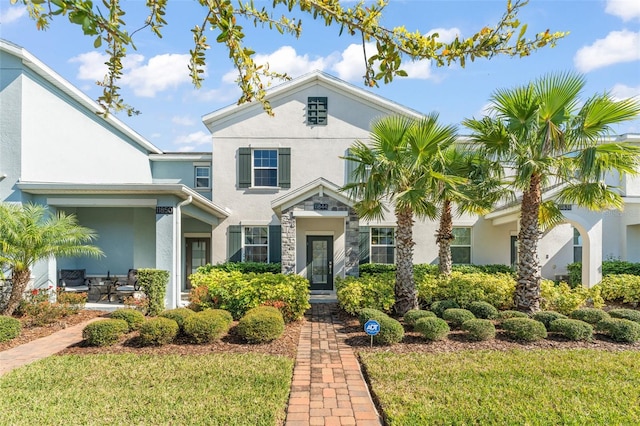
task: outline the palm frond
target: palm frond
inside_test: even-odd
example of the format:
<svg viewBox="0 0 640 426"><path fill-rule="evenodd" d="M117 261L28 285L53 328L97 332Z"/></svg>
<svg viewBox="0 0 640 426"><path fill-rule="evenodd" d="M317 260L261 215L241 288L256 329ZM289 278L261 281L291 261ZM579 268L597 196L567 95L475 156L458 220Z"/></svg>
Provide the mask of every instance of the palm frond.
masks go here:
<svg viewBox="0 0 640 426"><path fill-rule="evenodd" d="M576 204L594 211L610 209L615 209L622 210L624 207L624 201L618 192L614 188L602 182L579 182L565 185L557 196L557 202L564 204Z"/></svg>

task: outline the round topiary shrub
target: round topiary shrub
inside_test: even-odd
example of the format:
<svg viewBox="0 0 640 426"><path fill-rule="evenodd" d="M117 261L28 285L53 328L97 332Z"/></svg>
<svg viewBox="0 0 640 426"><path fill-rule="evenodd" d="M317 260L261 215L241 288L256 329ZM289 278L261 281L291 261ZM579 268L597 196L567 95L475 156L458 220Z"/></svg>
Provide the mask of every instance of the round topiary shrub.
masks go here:
<svg viewBox="0 0 640 426"><path fill-rule="evenodd" d="M283 334L285 327L284 319L281 313L275 308L275 312L269 309L263 309L267 307L259 307L250 310L239 320L237 328L237 333L249 343L264 343L272 341L278 338Z"/></svg>
<svg viewBox="0 0 640 426"><path fill-rule="evenodd" d="M385 345L390 345L401 342L404 336L404 328L400 322L392 318L387 316L386 318L382 318L378 320L380 324L380 330L378 334L373 336L373 342Z"/></svg>
<svg viewBox="0 0 640 426"><path fill-rule="evenodd" d="M112 312L109 316L112 319L118 319L126 321L129 327L129 331L133 331L138 330L145 321L145 317L140 311L133 309L127 308L122 309L118 309Z"/></svg>
<svg viewBox="0 0 640 426"><path fill-rule="evenodd" d="M599 322L595 325L597 330L607 335L617 342L634 343L640 340L640 324L630 320L619 318L611 318Z"/></svg>
<svg viewBox="0 0 640 426"><path fill-rule="evenodd" d="M476 301L469 304L468 309L470 311L474 314L476 318L485 319L490 319L495 318L498 314L498 309L489 303L482 301Z"/></svg>
<svg viewBox="0 0 640 426"><path fill-rule="evenodd" d="M233 317L231 313L229 311L222 309L211 309L210 311L218 315L225 320L228 324L230 326L233 321ZM273 308L272 312L280 312L277 308ZM265 307L270 309L272 308L270 307Z"/></svg>
<svg viewBox="0 0 640 426"><path fill-rule="evenodd" d="M438 318L442 318L443 313L448 309L456 308L460 308L460 305L456 301L452 300L439 300L441 301L436 301L431 304L430 310L434 312Z"/></svg>
<svg viewBox="0 0 640 426"><path fill-rule="evenodd" d="M0 342L11 340L19 336L21 331L21 325L20 321L15 318L8 316L0 316Z"/></svg>
<svg viewBox="0 0 640 426"><path fill-rule="evenodd" d="M526 313L515 310L506 310L502 311L499 311L498 316L497 314L496 319L503 320L509 319L512 318L528 318L530 317Z"/></svg>
<svg viewBox="0 0 640 426"><path fill-rule="evenodd" d="M546 329L549 330L550 324L554 321L558 319L567 319L566 315L553 311L540 311L532 314L532 319L540 322L544 324Z"/></svg>
<svg viewBox="0 0 640 426"><path fill-rule="evenodd" d="M161 317L151 318L140 326L140 338L143 345L148 346L154 345L155 346L160 346L172 342L176 337L179 331L179 325L175 320L160 316Z"/></svg>
<svg viewBox="0 0 640 426"><path fill-rule="evenodd" d="M159 316L173 320L177 323L179 328L179 332L184 332L184 323L186 319L195 313L194 311L188 308L176 308L174 309L166 310L160 313Z"/></svg>
<svg viewBox="0 0 640 426"><path fill-rule="evenodd" d="M446 321L440 318L435 318L425 317L427 318L422 318L416 321L414 329L423 336L426 340L435 341L444 340L450 331L450 327Z"/></svg>
<svg viewBox="0 0 640 426"><path fill-rule="evenodd" d="M129 331L129 325L125 320L119 319L109 319L105 320L101 320L90 323L83 329L82 336L88 345L93 346L109 346L114 344L125 334Z"/></svg>
<svg viewBox="0 0 640 426"><path fill-rule="evenodd" d="M515 340L526 342L532 342L547 338L547 332L545 326L541 322L528 318L520 318L516 317L507 319L502 322L502 327L506 332L509 337Z"/></svg>
<svg viewBox="0 0 640 426"><path fill-rule="evenodd" d="M593 325L603 320L609 319L611 318L609 314L601 309L589 308L582 308L573 311L569 314L569 318L583 321Z"/></svg>
<svg viewBox="0 0 640 426"><path fill-rule="evenodd" d="M373 319L378 320L378 321L382 318L388 317L387 314L379 310L371 308L364 308L359 311L358 315L358 319L361 326L363 326L368 320Z"/></svg>
<svg viewBox="0 0 640 426"><path fill-rule="evenodd" d="M608 312L612 318L617 318L630 320L635 322L640 323L640 311L635 310L631 309L624 309L615 309L608 311Z"/></svg>
<svg viewBox="0 0 640 426"><path fill-rule="evenodd" d="M496 334L496 329L494 325L490 320L486 319L471 319L464 322L461 326L462 330L466 331L470 339L476 341L485 341L494 339Z"/></svg>
<svg viewBox="0 0 640 426"><path fill-rule="evenodd" d="M571 340L576 341L583 340L588 341L592 340L593 334L593 326L581 320L563 318L559 318L551 322L549 327L549 331L556 332Z"/></svg>
<svg viewBox="0 0 640 426"><path fill-rule="evenodd" d="M470 311L465 309L457 308L451 308L444 311L442 315L442 319L448 321L453 328L460 328L464 322L475 318L474 314Z"/></svg>
<svg viewBox="0 0 640 426"><path fill-rule="evenodd" d="M409 326L413 327L418 319L428 317L434 318L437 316L431 311L417 309L413 309L406 312L403 318L405 323Z"/></svg>
<svg viewBox="0 0 640 426"><path fill-rule="evenodd" d="M209 309L195 313L184 320L184 333L195 343L199 344L212 342L220 339L229 329L229 323L225 315L220 314L217 310Z"/></svg>

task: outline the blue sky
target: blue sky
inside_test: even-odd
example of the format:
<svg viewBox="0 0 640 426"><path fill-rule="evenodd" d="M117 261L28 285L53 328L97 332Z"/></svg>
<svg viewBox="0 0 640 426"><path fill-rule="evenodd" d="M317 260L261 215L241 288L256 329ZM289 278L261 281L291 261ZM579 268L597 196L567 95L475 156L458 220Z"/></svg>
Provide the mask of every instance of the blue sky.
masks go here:
<svg viewBox="0 0 640 426"><path fill-rule="evenodd" d="M640 0L532 0L519 14L520 20L528 24L530 36L546 30L571 32L553 48L545 48L526 58L497 57L491 60L479 60L463 69L458 66L438 68L426 61L405 64L410 78L398 78L389 84L368 90L423 113L438 111L443 123L458 124L464 118L482 115L494 90L523 84L550 72L575 71L586 75L585 97L608 90L617 98L640 96ZM186 66L192 41L190 28L202 22L203 10L195 0L170 0L166 16L169 23L163 30L163 39L158 39L147 31L135 35L136 51L130 51L121 88L126 101L141 111L141 115L129 118L123 113L117 117L164 151L211 151L211 139L201 120L201 116L236 102L239 96L232 65L225 50L215 44L215 33L208 34L212 48L208 53L206 79L201 89L195 90L191 84ZM338 27L327 27L298 12L293 15L303 19L303 36L298 39L246 24L246 44L258 53L257 62L269 62L271 69L297 76L318 68L362 88L364 69L358 37L340 36ZM70 82L95 99L102 91L93 83L104 75L104 53L93 48L93 39L83 36L79 26L69 24L65 17L56 19L47 31L38 31L23 7L5 0L0 5L0 37L22 46ZM504 11L506 0L405 0L392 0L384 13L383 24L388 27L403 25L409 30L436 31L445 38L458 34L470 36L484 26L495 24ZM122 2L128 24L144 21L145 11L143 0ZM615 128L616 133L640 133L640 119ZM270 6L270 1L256 0L259 6Z"/></svg>

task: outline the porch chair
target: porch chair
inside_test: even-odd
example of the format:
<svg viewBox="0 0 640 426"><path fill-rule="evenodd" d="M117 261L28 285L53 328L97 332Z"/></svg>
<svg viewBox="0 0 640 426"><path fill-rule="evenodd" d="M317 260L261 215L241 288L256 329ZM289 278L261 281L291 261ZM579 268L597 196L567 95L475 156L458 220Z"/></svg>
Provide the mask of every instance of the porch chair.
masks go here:
<svg viewBox="0 0 640 426"><path fill-rule="evenodd" d="M140 287L138 283L138 269L129 269L127 276L126 285L123 285L116 287L116 291L118 298L122 300L126 297L133 295L134 292L140 290Z"/></svg>
<svg viewBox="0 0 640 426"><path fill-rule="evenodd" d="M86 269L60 269L60 277L59 281L58 286L64 289L64 291L75 292L87 292L89 289L88 281L86 277Z"/></svg>

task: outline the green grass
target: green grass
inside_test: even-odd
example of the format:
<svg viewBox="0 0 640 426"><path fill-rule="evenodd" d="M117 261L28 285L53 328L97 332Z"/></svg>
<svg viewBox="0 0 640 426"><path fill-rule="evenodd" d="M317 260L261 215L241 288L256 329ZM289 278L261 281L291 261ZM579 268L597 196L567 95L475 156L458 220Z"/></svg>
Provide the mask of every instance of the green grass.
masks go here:
<svg viewBox="0 0 640 426"><path fill-rule="evenodd" d="M0 378L0 425L92 425L115 424L155 425L163 424L234 425L276 425L284 420L294 361L284 357L252 354L212 354L187 356L107 355L75 356L55 356L15 370Z"/></svg>
<svg viewBox="0 0 640 426"><path fill-rule="evenodd" d="M555 424L570 425L640 425L640 351L611 352L592 350L538 350L534 351L469 351L453 353L425 354L362 353L361 357L370 378L372 390L382 406L388 425L416 425L421 424L446 425L508 425L512 424L543 425Z"/></svg>

